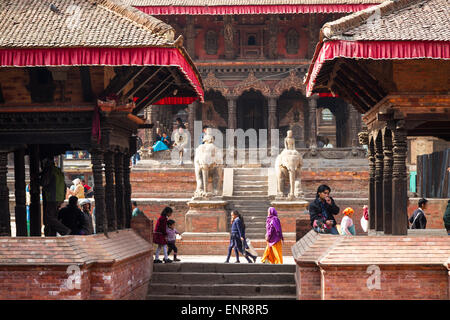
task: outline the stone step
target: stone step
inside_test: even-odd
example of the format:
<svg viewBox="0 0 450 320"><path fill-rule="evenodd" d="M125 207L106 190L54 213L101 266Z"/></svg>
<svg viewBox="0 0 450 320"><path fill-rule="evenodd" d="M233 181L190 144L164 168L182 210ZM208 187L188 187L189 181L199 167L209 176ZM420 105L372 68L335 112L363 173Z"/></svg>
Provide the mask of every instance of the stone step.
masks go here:
<svg viewBox="0 0 450 320"><path fill-rule="evenodd" d="M249 175L235 175L237 174L233 175L233 181L236 182L244 182L251 181L256 182L267 183L268 181L268 180L267 176Z"/></svg>
<svg viewBox="0 0 450 320"><path fill-rule="evenodd" d="M208 273L214 272L219 273L273 273L271 272L291 273L295 273L295 265L288 264L276 265L255 263L257 264L237 264L229 263L231 264L204 262L184 262L182 263L158 264L154 264L153 272L185 272Z"/></svg>
<svg viewBox="0 0 450 320"><path fill-rule="evenodd" d="M247 196L251 197L256 196L262 196L267 195L267 191L238 191L234 190L233 192L233 196Z"/></svg>
<svg viewBox="0 0 450 320"><path fill-rule="evenodd" d="M266 185L259 184L255 184L249 183L251 184L242 185L244 184L238 185L234 185L233 189L235 190L233 191L264 191L267 193L268 186Z"/></svg>
<svg viewBox="0 0 450 320"><path fill-rule="evenodd" d="M167 294L182 295L190 295L197 296L195 295L214 296L227 296L232 295L238 292L241 296L264 295L296 295L296 284L275 284L271 283L267 284L250 284L246 283L224 284L219 284L215 283L211 284L196 284L188 283L190 284L168 283L154 283L151 281L149 285L148 294L159 294L163 295Z"/></svg>
<svg viewBox="0 0 450 320"><path fill-rule="evenodd" d="M262 284L266 283L287 284L292 284L295 276L291 273L227 273L229 274L221 273L201 273L195 272L191 273L185 272L186 273L164 272L155 272L152 276L151 283L172 283L209 284L234 284L238 283L243 284Z"/></svg>
<svg viewBox="0 0 450 320"><path fill-rule="evenodd" d="M250 296L232 295L228 296L223 295L221 296L212 296L200 295L196 296L188 295L178 295L174 294L166 295L158 295L160 294L153 295L149 294L146 298L149 300L296 300L296 296L290 295L270 295L264 296L260 295Z"/></svg>

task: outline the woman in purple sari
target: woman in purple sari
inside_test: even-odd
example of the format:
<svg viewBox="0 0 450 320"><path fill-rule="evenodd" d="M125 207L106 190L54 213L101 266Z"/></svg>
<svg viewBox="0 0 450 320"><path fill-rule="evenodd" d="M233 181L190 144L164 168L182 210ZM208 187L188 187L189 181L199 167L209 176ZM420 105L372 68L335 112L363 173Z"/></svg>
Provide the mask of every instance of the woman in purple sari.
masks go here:
<svg viewBox="0 0 450 320"><path fill-rule="evenodd" d="M268 215L266 221L266 241L267 245L262 258L260 259L263 263L267 261L272 264L283 264L282 247L282 241L284 241L281 225L280 221L278 217L277 212L272 206L268 210Z"/></svg>

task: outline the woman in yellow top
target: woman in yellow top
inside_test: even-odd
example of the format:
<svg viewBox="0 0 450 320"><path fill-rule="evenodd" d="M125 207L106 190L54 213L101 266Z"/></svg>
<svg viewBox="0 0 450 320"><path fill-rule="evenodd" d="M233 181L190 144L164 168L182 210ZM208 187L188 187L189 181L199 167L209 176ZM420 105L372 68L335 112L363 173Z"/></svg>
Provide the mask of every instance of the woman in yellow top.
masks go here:
<svg viewBox="0 0 450 320"><path fill-rule="evenodd" d="M282 241L284 240L280 221L277 215L277 211L272 206L268 210L268 215L266 221L266 239L267 245L265 251L261 260L264 264L267 261L273 264L283 264L282 247Z"/></svg>
<svg viewBox="0 0 450 320"><path fill-rule="evenodd" d="M77 179L73 180L73 184L75 185L75 189L72 193L72 195L76 196L78 199L82 199L85 198L84 186L82 184L80 179L79 178L75 178Z"/></svg>

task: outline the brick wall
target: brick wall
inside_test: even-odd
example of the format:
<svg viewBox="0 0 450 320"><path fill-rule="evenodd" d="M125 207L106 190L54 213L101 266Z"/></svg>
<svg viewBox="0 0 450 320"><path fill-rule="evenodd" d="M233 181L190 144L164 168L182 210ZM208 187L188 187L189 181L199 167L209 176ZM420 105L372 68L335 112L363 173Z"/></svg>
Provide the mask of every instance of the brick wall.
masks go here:
<svg viewBox="0 0 450 320"><path fill-rule="evenodd" d="M374 288L369 290L367 282L372 273L367 273L367 266L354 266L322 267L322 278L323 294L322 299L331 300L354 300L358 299L369 300L416 300L421 299L444 300L449 299L449 278L447 269L443 266L428 266L424 265L418 266L397 266L380 266L380 290ZM368 283L372 283L370 279Z"/></svg>
<svg viewBox="0 0 450 320"><path fill-rule="evenodd" d="M87 236L70 236L51 238L22 237L18 238L4 237L0 239L1 244L0 277L0 299L126 299L130 298L141 299L145 298L146 288L151 276L153 260L153 253L152 246L137 235L134 231L128 229L115 232L110 232L107 237L102 234Z"/></svg>
<svg viewBox="0 0 450 320"><path fill-rule="evenodd" d="M320 270L318 266L313 264L296 265L296 274L297 296L297 300L321 300L321 275Z"/></svg>
<svg viewBox="0 0 450 320"><path fill-rule="evenodd" d="M428 199L427 205L424 211L425 211L427 222L426 229L443 229L445 228L443 220L443 216L446 209L448 203L448 199ZM420 198L409 198L408 205L408 216L409 218L418 207L418 202Z"/></svg>
<svg viewBox="0 0 450 320"><path fill-rule="evenodd" d="M29 79L28 72L23 68L1 68L0 71L1 86L4 99L6 103L18 103L27 104L31 103L31 99L30 92L25 88L29 83Z"/></svg>
<svg viewBox="0 0 450 320"><path fill-rule="evenodd" d="M194 169L178 170L162 170L141 171L131 170L130 179L132 187L132 197L150 198L179 197L183 198L192 197L196 188L196 183Z"/></svg>

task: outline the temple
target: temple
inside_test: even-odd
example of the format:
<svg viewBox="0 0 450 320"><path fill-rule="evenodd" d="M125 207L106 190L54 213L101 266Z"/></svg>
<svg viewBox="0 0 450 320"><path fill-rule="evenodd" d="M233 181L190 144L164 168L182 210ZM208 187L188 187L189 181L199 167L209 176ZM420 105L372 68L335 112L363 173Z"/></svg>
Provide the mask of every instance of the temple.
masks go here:
<svg viewBox="0 0 450 320"><path fill-rule="evenodd" d="M194 121L202 121L202 125L220 129L223 133L227 129L279 129L280 139L285 137L287 131L292 130L298 148L308 148L313 145L339 147L359 146L357 135L363 125L359 113L350 103L327 94L307 99L305 87L302 83L312 57L320 28L324 23L381 2L373 0L345 1L203 1L127 0L126 2L142 11L155 16L174 27L176 33L184 36L186 48L204 78L205 104L194 103L168 109L162 106L150 106L147 111L147 120L164 131L171 132L174 119L180 117L187 123L192 136ZM153 131L143 135L144 145L151 145Z"/></svg>

